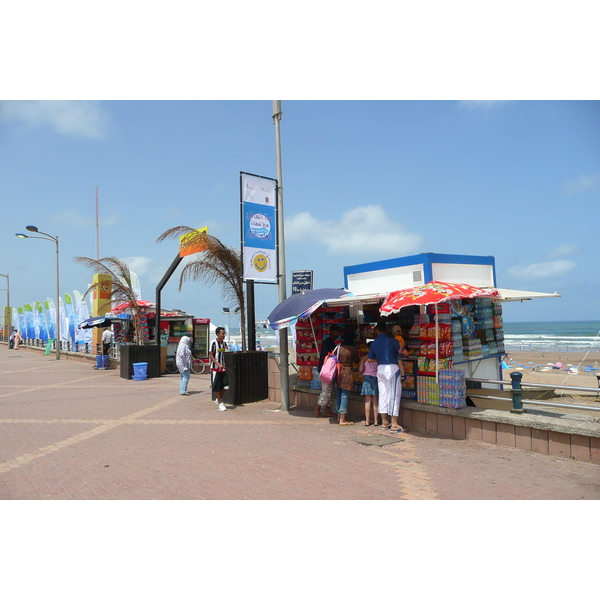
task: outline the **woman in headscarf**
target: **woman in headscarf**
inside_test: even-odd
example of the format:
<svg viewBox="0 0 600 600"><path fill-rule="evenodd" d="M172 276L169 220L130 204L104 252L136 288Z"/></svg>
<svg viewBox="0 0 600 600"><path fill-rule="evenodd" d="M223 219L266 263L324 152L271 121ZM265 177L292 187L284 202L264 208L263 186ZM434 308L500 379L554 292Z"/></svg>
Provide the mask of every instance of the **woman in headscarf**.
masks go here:
<svg viewBox="0 0 600 600"><path fill-rule="evenodd" d="M176 357L176 364L180 374L180 395L190 396L190 394L187 390L188 384L190 377L190 373L192 356L189 344L191 339L187 336L183 336L180 340L177 350Z"/></svg>

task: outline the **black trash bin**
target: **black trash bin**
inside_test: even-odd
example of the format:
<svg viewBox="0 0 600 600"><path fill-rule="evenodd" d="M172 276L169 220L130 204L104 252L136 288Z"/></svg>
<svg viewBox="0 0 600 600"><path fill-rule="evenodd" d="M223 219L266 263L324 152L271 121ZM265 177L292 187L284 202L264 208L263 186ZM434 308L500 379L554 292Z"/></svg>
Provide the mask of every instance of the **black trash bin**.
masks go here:
<svg viewBox="0 0 600 600"><path fill-rule="evenodd" d="M160 377L160 346L156 345L120 345L120 378L132 379L134 372L133 363L147 363L147 378Z"/></svg>
<svg viewBox="0 0 600 600"><path fill-rule="evenodd" d="M225 361L229 382L229 388L223 398L226 403L236 405L268 399L269 392L268 385L268 353L260 351L248 351L246 352L225 352Z"/></svg>

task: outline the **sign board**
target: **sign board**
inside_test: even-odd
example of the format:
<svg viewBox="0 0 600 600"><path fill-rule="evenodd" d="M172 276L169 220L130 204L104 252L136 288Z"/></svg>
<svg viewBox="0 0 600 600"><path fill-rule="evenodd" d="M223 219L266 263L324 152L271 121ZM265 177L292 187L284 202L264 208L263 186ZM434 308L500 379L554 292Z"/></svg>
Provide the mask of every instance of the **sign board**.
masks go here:
<svg viewBox="0 0 600 600"><path fill-rule="evenodd" d="M292 295L296 294L313 289L313 270L303 270L301 271L292 271Z"/></svg>
<svg viewBox="0 0 600 600"><path fill-rule="evenodd" d="M276 180L248 174L240 172L242 232L242 248L243 278L250 280L275 282L277 278L277 254L276 250L277 234L276 189Z"/></svg>

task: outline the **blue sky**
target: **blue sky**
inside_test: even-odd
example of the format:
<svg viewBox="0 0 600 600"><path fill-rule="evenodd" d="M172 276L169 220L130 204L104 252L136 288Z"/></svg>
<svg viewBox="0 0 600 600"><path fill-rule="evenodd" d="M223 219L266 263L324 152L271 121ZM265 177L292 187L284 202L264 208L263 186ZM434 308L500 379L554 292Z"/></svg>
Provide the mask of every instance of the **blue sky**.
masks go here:
<svg viewBox="0 0 600 600"><path fill-rule="evenodd" d="M316 287L343 286L343 266L426 252L495 256L498 287L560 293L563 297L504 306L506 321L597 319L600 200L600 101L283 101L281 128L287 272L313 269ZM175 225L208 226L210 233L232 247L240 244L239 171L275 177L275 137L269 101L7 101L0 103L0 188L5 226L0 240L2 273L10 273L13 306L55 295L54 246L41 240L23 240L13 236L30 224L61 239L61 292L85 291L92 273L72 261L73 256L95 257L95 191L99 188L100 255L124 258L140 278L143 298L154 300L156 285L177 253L175 242L155 243L160 233ZM219 289L188 282L179 293L175 275L163 292L163 305L224 323ZM264 319L277 303L277 287L262 284L256 288L258 319Z"/></svg>
<svg viewBox="0 0 600 600"><path fill-rule="evenodd" d="M598 319L598 225L600 214L600 99L596 60L598 49L593 3L574 0L567 10L553 10L535 1L506 2L501 9L475 2L411 4L381 3L376 11L341 10L338 2L305 3L302 11L282 11L270 0L257 0L250 9L178 1L160 11L133 1L119 4L119 19L111 10L99 11L66 2L6 7L0 52L11 59L3 62L0 98L0 197L4 224L0 238L0 273L11 274L11 304L17 306L54 295L54 247L45 241L15 238L29 223L61 239L61 292L85 291L92 273L72 261L73 256L95 257L95 192L99 187L100 255L124 258L140 278L143 298L154 300L156 285L178 251L173 242L154 243L162 232L175 225L204 226L229 246L240 245L239 171L276 177L275 137L270 98L283 98L281 130L288 286L292 270L313 269L316 287L342 286L344 266L426 252L495 256L498 286L563 294L561 298L505 305L507 321ZM188 282L179 293L175 276L163 291L163 304L224 323L219 289ZM276 286L262 285L256 287L257 319L264 319L277 302Z"/></svg>

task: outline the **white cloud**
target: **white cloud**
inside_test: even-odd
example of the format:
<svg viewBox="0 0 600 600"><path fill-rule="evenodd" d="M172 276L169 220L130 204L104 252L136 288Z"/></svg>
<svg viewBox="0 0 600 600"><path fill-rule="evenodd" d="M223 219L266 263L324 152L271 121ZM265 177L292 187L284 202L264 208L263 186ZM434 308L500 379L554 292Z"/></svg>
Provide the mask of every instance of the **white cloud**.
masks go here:
<svg viewBox="0 0 600 600"><path fill-rule="evenodd" d="M135 256L122 259L129 267L129 269L139 276L141 276L149 272L151 266L153 262L152 258L141 256Z"/></svg>
<svg viewBox="0 0 600 600"><path fill-rule="evenodd" d="M565 257L580 253L586 248L582 245L569 244L563 243L546 253L546 258L551 259L556 259Z"/></svg>
<svg viewBox="0 0 600 600"><path fill-rule="evenodd" d="M595 188L600 187L600 172L590 175L581 175L580 177L566 181L563 185L564 192L568 195L575 195Z"/></svg>
<svg viewBox="0 0 600 600"><path fill-rule="evenodd" d="M399 255L408 254L417 250L424 238L419 234L408 232L402 224L392 220L379 205L369 205L356 208L343 213L340 221L328 220L318 220L307 212L298 213L286 220L286 241L295 242L310 242L326 245L330 255L347 255L354 254L371 255L395 253Z"/></svg>
<svg viewBox="0 0 600 600"><path fill-rule="evenodd" d="M575 262L567 260L556 260L551 262L533 264L526 266L515 266L507 269L507 273L516 279L544 279L561 276L573 270L577 265Z"/></svg>
<svg viewBox="0 0 600 600"><path fill-rule="evenodd" d="M109 122L109 115L97 101L44 101L34 100L32 101L5 101L0 103L0 119L6 122L13 121L22 122L31 127L36 127L48 125L61 135L78 136L92 138L100 138L105 136Z"/></svg>

